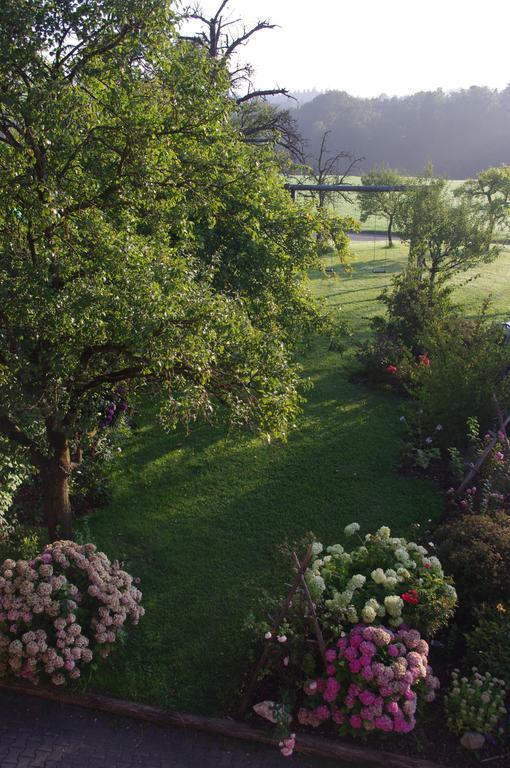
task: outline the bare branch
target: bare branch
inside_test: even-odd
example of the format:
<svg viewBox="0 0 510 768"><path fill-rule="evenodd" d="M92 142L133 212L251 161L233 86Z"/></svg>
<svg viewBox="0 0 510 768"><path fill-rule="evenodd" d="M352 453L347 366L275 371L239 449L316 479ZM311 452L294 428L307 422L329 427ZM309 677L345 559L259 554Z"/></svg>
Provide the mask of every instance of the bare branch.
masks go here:
<svg viewBox="0 0 510 768"><path fill-rule="evenodd" d="M277 89L258 90L249 92L243 96L236 99L236 103L239 105L248 101L255 98L262 98L268 96L283 95L289 98L294 98L289 95L288 90L281 88L275 88Z"/></svg>
<svg viewBox="0 0 510 768"><path fill-rule="evenodd" d="M236 49L238 47L245 44L249 38L259 31L266 29L275 29L278 25L269 23L268 21L260 21L252 28L245 31L238 37L233 40L227 47L223 54L223 58L229 58Z"/></svg>

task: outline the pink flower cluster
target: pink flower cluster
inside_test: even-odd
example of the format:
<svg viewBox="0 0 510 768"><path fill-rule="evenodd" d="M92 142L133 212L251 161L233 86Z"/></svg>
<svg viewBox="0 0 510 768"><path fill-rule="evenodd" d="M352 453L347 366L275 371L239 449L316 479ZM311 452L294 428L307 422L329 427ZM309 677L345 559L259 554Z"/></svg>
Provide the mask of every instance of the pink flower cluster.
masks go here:
<svg viewBox="0 0 510 768"><path fill-rule="evenodd" d="M144 611L140 604L142 595L133 585L133 578L119 567L118 561L111 563L105 554L97 552L94 544L81 545L68 541L61 541L47 546L43 554L30 561L15 561L8 559L0 567L0 676L11 674L38 683L41 676L47 676L56 686L80 677L83 667L92 661L97 647L100 657L106 657L126 621L137 624Z"/></svg>
<svg viewBox="0 0 510 768"><path fill-rule="evenodd" d="M283 756L287 757L292 755L295 747L296 735L293 733L288 737L282 740L284 741L279 742L280 751Z"/></svg>
<svg viewBox="0 0 510 768"><path fill-rule="evenodd" d="M316 705L311 709L303 707L298 711L298 722L315 727L328 720L341 725L344 732L372 731L376 730L408 734L416 725L415 716L419 694L427 701L433 701L439 682L428 663L428 645L416 630L402 628L396 632L381 626L357 625L348 635L339 639L335 649L329 649L326 654L327 668L327 678L307 682L304 689L307 695L315 697Z"/></svg>

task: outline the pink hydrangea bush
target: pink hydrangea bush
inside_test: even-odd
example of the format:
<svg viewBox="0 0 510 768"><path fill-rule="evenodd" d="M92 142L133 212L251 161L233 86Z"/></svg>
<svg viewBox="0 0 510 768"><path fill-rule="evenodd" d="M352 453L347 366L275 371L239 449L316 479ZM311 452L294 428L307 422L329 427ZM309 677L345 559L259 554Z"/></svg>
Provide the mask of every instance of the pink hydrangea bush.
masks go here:
<svg viewBox="0 0 510 768"><path fill-rule="evenodd" d="M92 544L80 545L70 541L60 541L47 546L43 553L31 561L6 559L0 567L0 676L11 674L37 683L42 679L48 679L57 686L78 678L95 657L107 657L127 621L136 625L145 612L141 604L142 593L133 585L133 578L121 568L117 561L112 562Z"/></svg>
<svg viewBox="0 0 510 768"><path fill-rule="evenodd" d="M360 624L338 640L336 647L326 651L327 677L308 681L304 687L304 693L311 698L312 706L300 708L297 719L301 724L316 727L328 721L339 726L342 734L376 731L408 733L415 727L418 700L433 701L439 682L428 663L429 646L417 630L404 628L394 631L385 627Z"/></svg>

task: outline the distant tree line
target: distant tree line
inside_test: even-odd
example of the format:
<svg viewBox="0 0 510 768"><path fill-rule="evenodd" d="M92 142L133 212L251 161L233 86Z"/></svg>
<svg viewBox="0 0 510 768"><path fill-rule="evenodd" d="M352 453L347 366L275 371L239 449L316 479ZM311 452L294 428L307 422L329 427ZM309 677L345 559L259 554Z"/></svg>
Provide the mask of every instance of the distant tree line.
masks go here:
<svg viewBox="0 0 510 768"><path fill-rule="evenodd" d="M328 137L331 150L348 152L358 157L364 157L361 169L366 172L375 166L387 165L401 169L411 174L420 174L428 164L432 164L435 173L451 178L471 178L487 167L510 163L510 85L501 92L484 87L475 87L450 93L440 90L399 97L356 98L343 91L329 91L290 111L311 152L317 155L325 131L329 131Z"/></svg>

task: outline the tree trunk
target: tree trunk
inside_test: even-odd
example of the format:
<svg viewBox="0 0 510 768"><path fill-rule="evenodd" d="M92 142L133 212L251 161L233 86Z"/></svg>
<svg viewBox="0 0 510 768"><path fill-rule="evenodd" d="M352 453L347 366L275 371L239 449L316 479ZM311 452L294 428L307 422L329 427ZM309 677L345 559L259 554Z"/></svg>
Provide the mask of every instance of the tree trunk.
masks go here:
<svg viewBox="0 0 510 768"><path fill-rule="evenodd" d="M71 471L71 460L69 446L66 439L62 446L55 449L53 458L49 460L42 473L44 500L44 514L50 540L54 541L58 538L71 539L73 535L72 520L72 513L69 494L69 478Z"/></svg>
<svg viewBox="0 0 510 768"><path fill-rule="evenodd" d="M390 216L389 218L387 234L388 242L388 247L391 248L393 247L392 233L393 217L394 216Z"/></svg>

